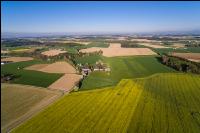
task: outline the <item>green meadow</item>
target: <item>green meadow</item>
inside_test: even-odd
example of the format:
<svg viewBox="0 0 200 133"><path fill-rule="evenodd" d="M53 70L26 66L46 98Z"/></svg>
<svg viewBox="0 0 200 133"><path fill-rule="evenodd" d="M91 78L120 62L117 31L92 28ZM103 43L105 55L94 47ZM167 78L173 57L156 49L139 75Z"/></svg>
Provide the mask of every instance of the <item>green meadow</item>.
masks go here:
<svg viewBox="0 0 200 133"><path fill-rule="evenodd" d="M107 86L113 86L117 84L121 79L128 78L136 78L148 76L153 74L158 73L174 72L176 71L172 69L168 67L167 67L159 62L155 56L132 56L128 57L113 57L109 58L103 57L102 60L110 66L111 70L111 72L92 72L89 76L84 79L83 83L80 89L81 90L85 90L99 88Z"/></svg>

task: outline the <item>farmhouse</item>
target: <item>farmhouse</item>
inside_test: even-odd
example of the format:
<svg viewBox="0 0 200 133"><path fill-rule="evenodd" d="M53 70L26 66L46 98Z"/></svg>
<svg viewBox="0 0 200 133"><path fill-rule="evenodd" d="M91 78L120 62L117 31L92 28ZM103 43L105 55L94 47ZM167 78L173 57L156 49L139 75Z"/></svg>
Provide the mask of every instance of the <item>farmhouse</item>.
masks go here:
<svg viewBox="0 0 200 133"><path fill-rule="evenodd" d="M82 75L87 76L91 71L91 69L87 68L82 68L82 73L81 71Z"/></svg>
<svg viewBox="0 0 200 133"><path fill-rule="evenodd" d="M110 72L111 68L110 70L110 67L109 67L104 63L100 60L101 61L97 61L95 65L89 67L87 64L84 66L80 65L78 66L82 66L81 69L81 73L85 76L87 76L90 72L95 71L101 71Z"/></svg>

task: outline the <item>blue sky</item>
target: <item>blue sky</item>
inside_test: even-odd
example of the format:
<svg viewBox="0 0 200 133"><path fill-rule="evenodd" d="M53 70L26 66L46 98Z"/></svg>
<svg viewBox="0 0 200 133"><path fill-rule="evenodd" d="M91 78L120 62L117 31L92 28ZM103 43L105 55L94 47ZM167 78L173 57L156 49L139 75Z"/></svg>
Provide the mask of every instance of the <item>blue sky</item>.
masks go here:
<svg viewBox="0 0 200 133"><path fill-rule="evenodd" d="M100 32L104 33L105 32L122 32L124 33L129 32L133 33L138 32L148 32L167 31L171 31L200 30L200 2L104 2L47 2L2 2L1 7L1 11L2 13L1 18L2 28L1 26L3 32L71 32L84 32L91 33Z"/></svg>

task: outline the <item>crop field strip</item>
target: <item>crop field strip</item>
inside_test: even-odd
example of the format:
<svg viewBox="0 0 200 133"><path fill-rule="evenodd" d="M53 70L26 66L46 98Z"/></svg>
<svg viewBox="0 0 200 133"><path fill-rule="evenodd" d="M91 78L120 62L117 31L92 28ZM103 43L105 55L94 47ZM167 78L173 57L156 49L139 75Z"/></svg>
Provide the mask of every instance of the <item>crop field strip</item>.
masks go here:
<svg viewBox="0 0 200 133"><path fill-rule="evenodd" d="M67 132L71 133L76 132L86 133L91 132L134 132L140 133L141 132L153 132L157 133L164 132L196 132L200 131L199 120L200 104L200 100L199 96L200 92L200 76L196 75L168 73L166 74L156 74L152 76L130 80L131 79L124 79L119 82L117 86L105 88L103 89L79 92L72 93L64 97L42 112L13 131L14 132Z"/></svg>
<svg viewBox="0 0 200 133"><path fill-rule="evenodd" d="M190 116L191 110L199 113L200 109L199 105L200 105L199 97L198 97L200 93L199 82L198 85L194 85L200 80L200 78L189 76L186 78L183 76L165 75L165 79L161 80L158 78L150 81L146 80L146 86L142 94L140 101L133 117L129 128L129 132L144 132L148 129L152 129L153 132L161 132L159 131L166 132L199 132L200 128L198 125L199 121L194 123L195 119ZM170 81L168 80L172 78L170 87L166 81ZM166 86L165 92L161 89ZM181 83L181 81L186 81L188 82ZM196 81L193 83L190 81ZM194 93L194 89L195 91L197 93ZM147 123L151 123L150 125ZM160 80L160 82L157 81Z"/></svg>
<svg viewBox="0 0 200 133"><path fill-rule="evenodd" d="M112 124L115 117L121 117L117 119L121 120L123 119L125 120L120 122L127 122L126 118L127 119L129 119L132 117L128 117L131 113L126 111L126 117L124 117L125 115L118 115L117 116L118 112L113 113L112 114L113 110L117 110L121 108L121 106L125 109L127 109L127 105L123 103L127 103L129 100L129 104L133 104L132 103L129 98L127 100L126 96L130 97L131 98L135 99L135 96L139 93L134 93L134 92L135 90L131 87L124 89L119 88L117 89L111 89L99 91L98 93L93 92L91 93L86 94L84 93L80 95L85 95L86 98L83 100L76 102L77 104L70 105L65 105L66 109L64 110L65 112L63 118L56 122L68 124L64 126L69 128L66 129L72 132L77 132L81 130L82 128L81 132L87 132L96 129L97 132L100 129L96 127L101 127L102 124L104 128L101 128L102 131L110 130L109 128L111 123L115 128L116 126ZM49 125L49 127L52 127L57 128L56 132L61 132L64 130L59 126L63 124L50 125ZM125 86L129 84L129 85L133 86L132 81L128 81L130 82L128 83L125 82ZM49 118L55 121L57 117L59 117L57 113L55 118L54 117ZM120 100L120 98L122 94L124 100ZM120 112L120 114L124 114L125 110ZM107 126L104 126L105 122L108 122ZM53 129L48 129L50 130L46 130L44 131L49 131ZM111 114L113 115L107 119ZM135 105L131 105L130 109L133 106ZM60 110L59 109L56 111L60 112ZM59 108L59 107L58 106L54 108ZM133 93L129 93L132 91ZM88 96L92 96L92 98L90 97ZM117 122L119 121L115 121L113 122ZM79 121L79 123L76 122ZM72 110L69 109L74 109Z"/></svg>

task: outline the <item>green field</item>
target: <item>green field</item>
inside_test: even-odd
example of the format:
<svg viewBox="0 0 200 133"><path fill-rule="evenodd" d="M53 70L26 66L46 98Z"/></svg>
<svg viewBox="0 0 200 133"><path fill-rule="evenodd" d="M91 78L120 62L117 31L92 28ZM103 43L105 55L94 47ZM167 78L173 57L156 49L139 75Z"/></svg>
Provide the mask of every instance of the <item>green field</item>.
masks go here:
<svg viewBox="0 0 200 133"><path fill-rule="evenodd" d="M88 63L89 64L95 64L97 61L102 60L102 56L100 55L91 55L93 56L89 56L79 57L75 58L76 63L77 63L80 64L78 63L84 64Z"/></svg>
<svg viewBox="0 0 200 133"><path fill-rule="evenodd" d="M13 82L11 83L23 84L32 85L42 87L47 87L62 76L64 74L59 74L47 73L36 71L22 69L29 66L30 66L34 64L43 63L47 63L45 62L40 61L36 60L32 60L34 61L19 62L15 63L6 64L2 66L1 67L1 74L13 74L17 76L17 78L10 82ZM16 69L19 67L20 67L20 69Z"/></svg>
<svg viewBox="0 0 200 133"><path fill-rule="evenodd" d="M170 132L179 133L187 133L191 132L198 133L200 129L199 125L200 121L200 76L194 75L169 73L167 74L158 74L145 78L130 80L132 79L124 79L115 87L106 88L102 89L72 93L62 98L51 106L46 109L14 130L13 133L21 133L25 132L32 133L41 132L45 133L66 132L75 133L79 132L83 133L96 132L94 133L116 132L121 133L130 132L141 133L145 132L148 133L152 132L157 133L166 133Z"/></svg>
<svg viewBox="0 0 200 133"><path fill-rule="evenodd" d="M148 76L156 73L173 72L175 72L176 71L158 62L156 58L153 56L133 56L131 57L116 57L108 58L104 57L102 58L104 62L105 62L110 66L111 70L111 72L110 73L102 72L94 72L90 74L87 78L83 80L83 83L80 89L81 90L85 90L95 88L99 88L107 86L112 86L117 84L121 79L128 78L135 78Z"/></svg>
<svg viewBox="0 0 200 133"><path fill-rule="evenodd" d="M199 94L200 96L200 75L173 74L169 74L165 75L160 74L149 78L139 80L135 80L140 84L143 84L143 90L139 100L138 105L134 112L133 116L128 129L128 132L133 132L142 133L148 130L155 133L161 132L165 133L169 132L180 133L186 132L189 133L198 133L200 130L200 99Z"/></svg>
<svg viewBox="0 0 200 133"><path fill-rule="evenodd" d="M53 92L44 88L37 87L24 85L12 84L1 84L1 130L4 132L9 129L16 126L16 124L18 124L25 120L24 119L19 117L24 115L31 110L32 110L32 114L33 113L40 109L41 107L38 106L36 107L40 102L45 100L46 103L52 96L59 95L55 92ZM19 119L16 121L14 120Z"/></svg>
<svg viewBox="0 0 200 133"><path fill-rule="evenodd" d="M87 45L86 44L87 48L94 47L105 47L103 48L109 47L109 44L102 41L98 42L93 42Z"/></svg>
<svg viewBox="0 0 200 133"><path fill-rule="evenodd" d="M187 49L179 48L175 49L171 48L151 48L152 50L156 52L161 54L166 53L166 54L170 52L174 52L189 53L200 53L200 47L187 47Z"/></svg>

